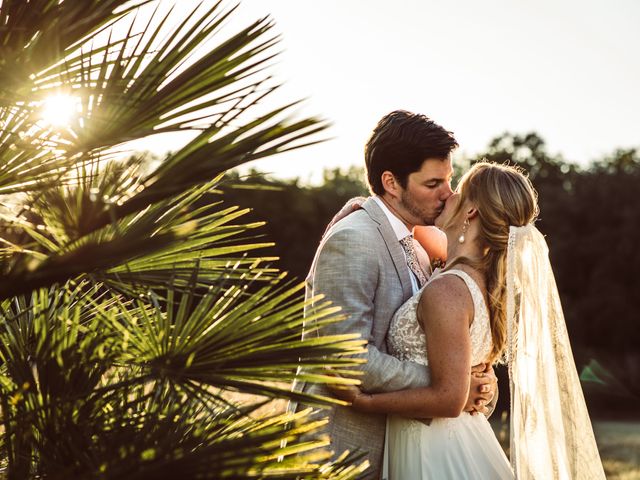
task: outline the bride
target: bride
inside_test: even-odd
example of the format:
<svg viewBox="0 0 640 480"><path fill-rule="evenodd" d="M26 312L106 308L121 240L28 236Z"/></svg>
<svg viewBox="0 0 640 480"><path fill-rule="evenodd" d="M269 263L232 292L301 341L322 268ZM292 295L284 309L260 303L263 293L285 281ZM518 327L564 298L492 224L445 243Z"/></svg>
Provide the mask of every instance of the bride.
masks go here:
<svg viewBox="0 0 640 480"><path fill-rule="evenodd" d="M538 211L536 194L529 180L514 167L478 162L462 179L456 193L450 197L436 223L447 235L449 261L443 270L436 270L427 284L396 312L388 333L387 342L391 353L399 358L428 365L432 379L429 387L385 393L367 394L354 387L339 391L338 395L360 411L388 414L385 456L384 477L393 480L433 479L605 479L604 474L574 363L545 240L533 224ZM508 364L511 390L511 463L506 457L484 415L463 412L468 393L470 366L485 362L495 363L502 359Z"/></svg>

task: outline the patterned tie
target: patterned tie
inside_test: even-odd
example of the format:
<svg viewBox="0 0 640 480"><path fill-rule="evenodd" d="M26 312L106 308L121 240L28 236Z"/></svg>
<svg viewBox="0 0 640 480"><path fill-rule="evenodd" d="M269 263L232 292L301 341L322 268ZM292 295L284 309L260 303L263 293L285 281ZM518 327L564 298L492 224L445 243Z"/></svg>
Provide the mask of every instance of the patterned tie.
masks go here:
<svg viewBox="0 0 640 480"><path fill-rule="evenodd" d="M400 243L406 255L407 260L407 264L409 268L413 273L416 277L419 288L423 286L426 282L426 275L422 270L419 264L413 241L413 236L409 235L400 240Z"/></svg>

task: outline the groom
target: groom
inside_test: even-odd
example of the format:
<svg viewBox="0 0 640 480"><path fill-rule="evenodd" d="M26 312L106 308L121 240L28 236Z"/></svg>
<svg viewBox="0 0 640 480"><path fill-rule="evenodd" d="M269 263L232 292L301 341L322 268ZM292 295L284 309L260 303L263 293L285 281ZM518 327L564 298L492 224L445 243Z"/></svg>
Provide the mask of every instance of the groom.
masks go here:
<svg viewBox="0 0 640 480"><path fill-rule="evenodd" d="M386 336L394 312L423 285L430 272L422 270L416 257L426 255L413 240L411 230L414 225L430 225L443 209L445 201L452 193L450 184L453 172L450 154L458 145L452 134L425 116L404 111L394 111L382 118L375 128L365 148L365 158L368 182L372 195L356 210L330 227L323 238L315 256L307 281L306 297L310 298L319 294L341 307L347 319L330 327L323 334L358 333L369 342L364 357L368 362L362 366L361 387L366 392L391 391L429 385L428 369L419 364L401 361L387 353ZM346 407L333 407L328 411L329 422L327 428L333 452L338 456L345 450L366 452L371 466L366 478L380 478L386 416L361 413ZM495 377L491 374L471 375L471 388L467 407L484 413L495 392ZM324 386L307 384L302 387L304 392L328 396L332 395ZM308 325L306 335L311 334L313 325Z"/></svg>

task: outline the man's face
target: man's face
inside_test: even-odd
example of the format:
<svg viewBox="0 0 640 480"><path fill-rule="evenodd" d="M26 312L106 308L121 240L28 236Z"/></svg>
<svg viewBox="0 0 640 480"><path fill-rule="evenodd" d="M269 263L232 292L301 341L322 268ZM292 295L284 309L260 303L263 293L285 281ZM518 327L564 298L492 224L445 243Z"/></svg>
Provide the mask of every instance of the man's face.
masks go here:
<svg viewBox="0 0 640 480"><path fill-rule="evenodd" d="M406 223L413 225L433 225L435 219L442 211L448 198L452 195L451 182L453 171L452 163L450 158L444 159L428 158L423 163L420 170L408 176L406 188L401 189L401 193L396 205L398 212L404 219Z"/></svg>

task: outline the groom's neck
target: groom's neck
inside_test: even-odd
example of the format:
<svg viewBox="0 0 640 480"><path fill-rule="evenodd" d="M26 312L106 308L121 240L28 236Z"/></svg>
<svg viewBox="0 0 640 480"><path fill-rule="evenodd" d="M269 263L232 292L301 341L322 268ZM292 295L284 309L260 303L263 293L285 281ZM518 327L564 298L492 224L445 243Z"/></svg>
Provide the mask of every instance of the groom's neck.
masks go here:
<svg viewBox="0 0 640 480"><path fill-rule="evenodd" d="M378 196L393 215L399 219L408 229L409 231L413 231L414 224L405 217L407 216L402 214L402 207L398 205L393 205L396 203L392 197L386 193Z"/></svg>

